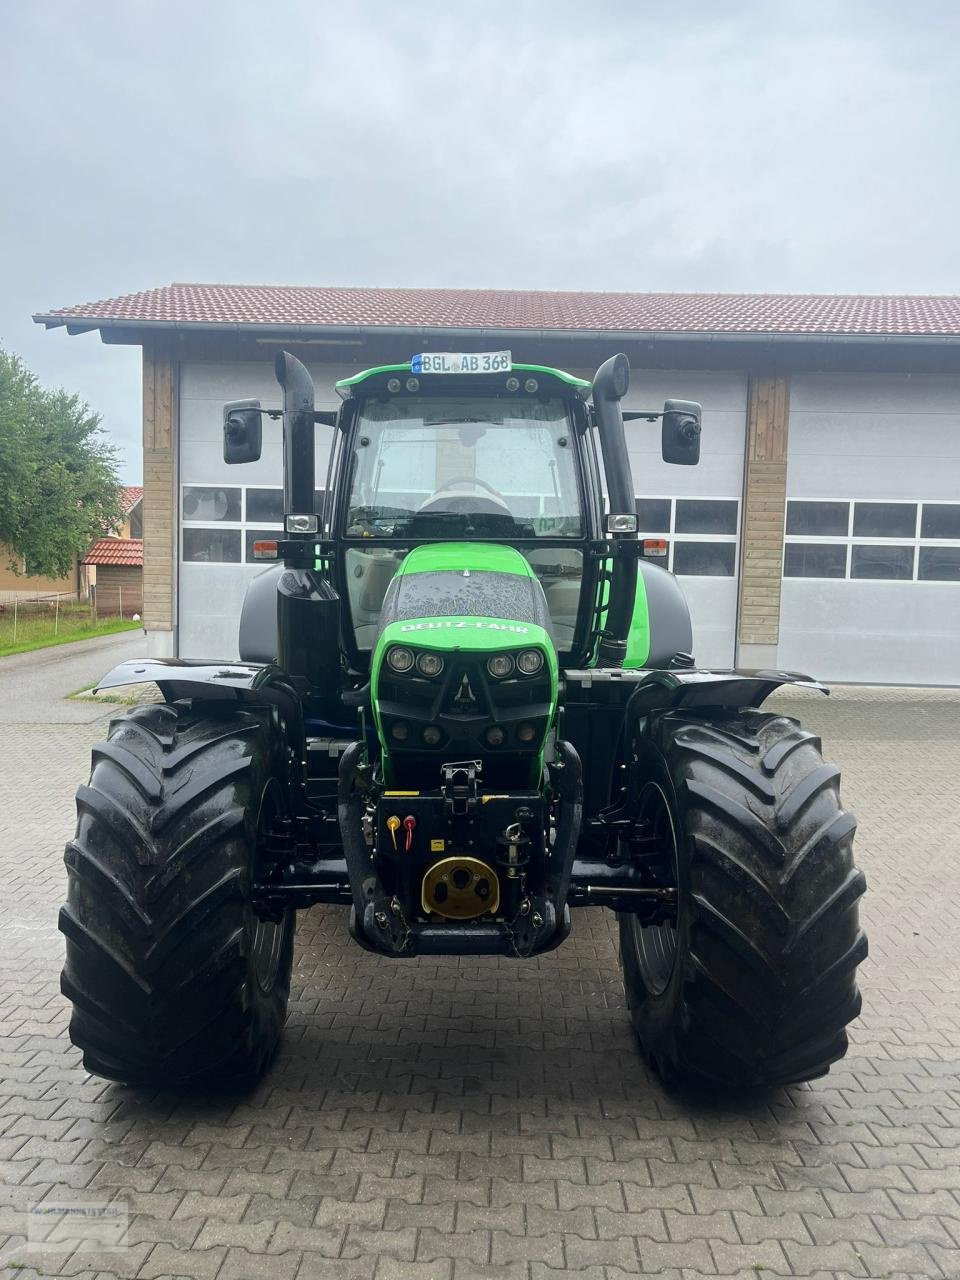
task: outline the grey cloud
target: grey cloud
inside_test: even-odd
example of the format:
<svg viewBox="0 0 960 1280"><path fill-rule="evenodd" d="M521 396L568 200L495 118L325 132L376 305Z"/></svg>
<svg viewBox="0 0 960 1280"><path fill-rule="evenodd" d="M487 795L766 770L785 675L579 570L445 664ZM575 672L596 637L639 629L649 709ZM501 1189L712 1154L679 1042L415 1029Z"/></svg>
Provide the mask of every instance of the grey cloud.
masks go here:
<svg viewBox="0 0 960 1280"><path fill-rule="evenodd" d="M0 342L21 352L43 378L81 391L127 451L127 478L136 479L139 393L137 353L32 327L29 312L182 279L280 282L682 290L960 292L960 250L954 228L958 193L958 90L953 68L960 19L953 3L707 3L431 3L163 2L41 0L0 9L0 111L6 191L0 209Z"/></svg>

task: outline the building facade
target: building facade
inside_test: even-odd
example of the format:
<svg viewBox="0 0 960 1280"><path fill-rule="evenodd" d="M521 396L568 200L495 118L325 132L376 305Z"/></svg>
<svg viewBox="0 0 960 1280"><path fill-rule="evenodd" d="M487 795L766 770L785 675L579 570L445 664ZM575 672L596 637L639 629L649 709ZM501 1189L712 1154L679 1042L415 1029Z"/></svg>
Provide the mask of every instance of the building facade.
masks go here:
<svg viewBox="0 0 960 1280"><path fill-rule="evenodd" d="M337 407L333 384L343 376L425 350L512 350L515 359L553 365L587 377L606 356L623 349L633 370L625 409L659 409L667 396L700 401L704 409L701 465L673 468L660 461L658 426L638 421L627 427L641 530L667 543L666 563L682 580L693 613L696 655L702 666L781 666L840 681L960 685L960 299L512 293L508 291L297 289L180 285L39 315L37 321L143 347L143 613L154 654L235 658L238 614L246 584L262 568L252 561L252 541L277 530L282 516L280 428L266 419L262 459L245 467L226 467L221 455L222 403L256 397L267 407L280 404L272 357L282 347L297 353L314 373L320 409ZM317 427L317 484L323 485L330 428Z"/></svg>

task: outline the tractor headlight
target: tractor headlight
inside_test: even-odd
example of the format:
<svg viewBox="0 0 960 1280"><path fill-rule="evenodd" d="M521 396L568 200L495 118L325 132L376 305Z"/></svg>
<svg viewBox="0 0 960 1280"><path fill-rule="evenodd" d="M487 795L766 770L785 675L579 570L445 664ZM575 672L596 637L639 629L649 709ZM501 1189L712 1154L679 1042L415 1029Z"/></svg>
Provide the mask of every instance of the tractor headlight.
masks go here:
<svg viewBox="0 0 960 1280"><path fill-rule="evenodd" d="M412 650L403 646L395 646L387 652L387 663L394 672L402 674L408 672L413 668L415 659Z"/></svg>
<svg viewBox="0 0 960 1280"><path fill-rule="evenodd" d="M497 654L488 659L486 666L488 671L491 676L498 679L502 679L510 675L514 669L514 660L511 654Z"/></svg>
<svg viewBox="0 0 960 1280"><path fill-rule="evenodd" d="M541 669L543 665L543 656L540 650L530 649L521 652L517 658L517 667L521 673L528 676L537 674Z"/></svg>
<svg viewBox="0 0 960 1280"><path fill-rule="evenodd" d="M434 677L438 675L442 672L444 664L442 657L436 654L430 653L421 653L416 660L416 666L421 674L428 677Z"/></svg>

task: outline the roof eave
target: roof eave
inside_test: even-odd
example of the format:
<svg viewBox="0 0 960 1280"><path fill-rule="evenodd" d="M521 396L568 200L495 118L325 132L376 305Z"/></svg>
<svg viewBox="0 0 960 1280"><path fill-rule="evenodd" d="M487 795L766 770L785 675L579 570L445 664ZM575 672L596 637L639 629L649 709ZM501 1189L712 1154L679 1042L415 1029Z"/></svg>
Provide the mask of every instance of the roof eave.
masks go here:
<svg viewBox="0 0 960 1280"><path fill-rule="evenodd" d="M892 333L856 334L815 331L810 332L738 330L666 330L503 328L491 326L333 325L309 324L286 325L264 322L219 322L129 319L116 317L78 318L39 312L31 318L48 329L66 327L69 334L118 329L134 332L199 333L266 335L282 340L308 339L326 336L332 339L348 337L406 336L412 338L449 338L452 332L467 338L530 339L539 341L590 340L608 341L617 338L632 342L767 343L785 344L828 343L866 345L960 345L960 334L912 334Z"/></svg>

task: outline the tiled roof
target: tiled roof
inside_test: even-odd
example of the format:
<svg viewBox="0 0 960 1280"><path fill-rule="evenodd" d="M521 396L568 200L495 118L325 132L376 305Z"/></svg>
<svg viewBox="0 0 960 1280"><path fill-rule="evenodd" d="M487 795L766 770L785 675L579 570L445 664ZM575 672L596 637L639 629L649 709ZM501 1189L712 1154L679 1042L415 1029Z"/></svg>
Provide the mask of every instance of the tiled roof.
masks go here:
<svg viewBox="0 0 960 1280"><path fill-rule="evenodd" d="M81 562L90 565L99 565L143 567L143 540L137 539L103 538L93 544Z"/></svg>
<svg viewBox="0 0 960 1280"><path fill-rule="evenodd" d="M960 296L558 292L500 290L172 284L158 288L36 315L33 319L50 327L67 324L90 328L99 325L145 326L378 327L513 330L814 335L960 336Z"/></svg>
<svg viewBox="0 0 960 1280"><path fill-rule="evenodd" d="M124 513L128 514L132 509L143 497L143 486L123 486L121 490L123 509Z"/></svg>

